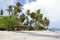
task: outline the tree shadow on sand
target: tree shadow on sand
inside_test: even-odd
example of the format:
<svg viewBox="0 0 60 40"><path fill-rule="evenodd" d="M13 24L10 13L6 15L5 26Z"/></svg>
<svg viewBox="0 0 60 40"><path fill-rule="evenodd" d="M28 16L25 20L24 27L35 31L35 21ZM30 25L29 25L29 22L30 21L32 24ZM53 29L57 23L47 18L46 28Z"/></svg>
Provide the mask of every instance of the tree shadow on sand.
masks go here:
<svg viewBox="0 0 60 40"><path fill-rule="evenodd" d="M31 32L26 32L20 31L16 31L14 32L21 33L28 34L30 36L42 37L47 37L56 38L60 38L60 35L51 35L43 34L39 34Z"/></svg>

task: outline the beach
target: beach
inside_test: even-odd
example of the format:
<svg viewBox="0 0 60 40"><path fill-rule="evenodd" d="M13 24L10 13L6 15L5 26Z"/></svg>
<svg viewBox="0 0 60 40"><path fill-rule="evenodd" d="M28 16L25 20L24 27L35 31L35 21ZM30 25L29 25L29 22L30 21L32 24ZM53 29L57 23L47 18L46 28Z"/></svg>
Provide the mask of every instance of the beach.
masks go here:
<svg viewBox="0 0 60 40"><path fill-rule="evenodd" d="M59 33L47 30L42 30L44 31L0 31L0 40L60 40L60 34Z"/></svg>

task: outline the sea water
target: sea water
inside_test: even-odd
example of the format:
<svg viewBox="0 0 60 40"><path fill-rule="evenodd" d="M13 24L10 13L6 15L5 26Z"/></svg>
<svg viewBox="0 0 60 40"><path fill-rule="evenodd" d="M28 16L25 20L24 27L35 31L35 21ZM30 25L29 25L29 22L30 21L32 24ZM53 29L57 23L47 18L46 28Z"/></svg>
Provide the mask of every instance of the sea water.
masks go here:
<svg viewBox="0 0 60 40"><path fill-rule="evenodd" d="M56 29L58 30L54 30L55 32L60 33L60 29Z"/></svg>
<svg viewBox="0 0 60 40"><path fill-rule="evenodd" d="M60 29L47 29L58 33L60 33Z"/></svg>

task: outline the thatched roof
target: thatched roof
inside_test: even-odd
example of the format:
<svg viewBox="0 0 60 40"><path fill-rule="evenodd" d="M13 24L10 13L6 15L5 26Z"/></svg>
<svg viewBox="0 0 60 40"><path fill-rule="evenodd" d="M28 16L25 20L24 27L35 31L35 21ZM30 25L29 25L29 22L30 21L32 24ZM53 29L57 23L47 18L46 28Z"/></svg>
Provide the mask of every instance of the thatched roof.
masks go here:
<svg viewBox="0 0 60 40"><path fill-rule="evenodd" d="M25 25L19 25L15 27L20 28L29 28L33 26Z"/></svg>

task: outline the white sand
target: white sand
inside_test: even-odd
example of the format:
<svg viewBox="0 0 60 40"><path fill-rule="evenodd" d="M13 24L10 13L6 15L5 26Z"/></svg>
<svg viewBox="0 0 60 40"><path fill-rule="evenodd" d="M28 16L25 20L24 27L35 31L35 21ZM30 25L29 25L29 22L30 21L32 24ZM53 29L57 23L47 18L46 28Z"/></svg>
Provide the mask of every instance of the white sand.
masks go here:
<svg viewBox="0 0 60 40"><path fill-rule="evenodd" d="M60 40L60 34L56 33L57 32L47 31L0 31L0 40Z"/></svg>

